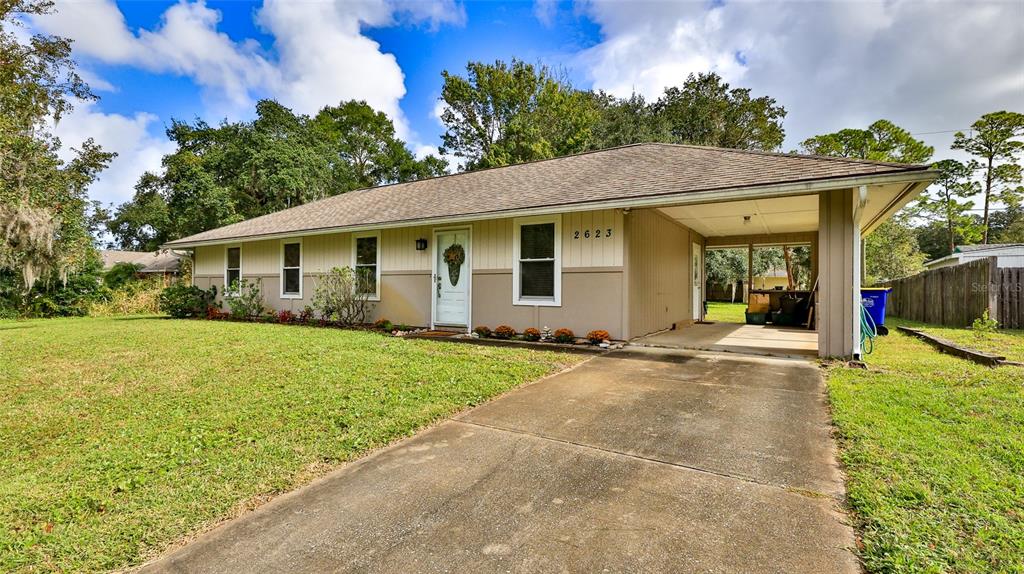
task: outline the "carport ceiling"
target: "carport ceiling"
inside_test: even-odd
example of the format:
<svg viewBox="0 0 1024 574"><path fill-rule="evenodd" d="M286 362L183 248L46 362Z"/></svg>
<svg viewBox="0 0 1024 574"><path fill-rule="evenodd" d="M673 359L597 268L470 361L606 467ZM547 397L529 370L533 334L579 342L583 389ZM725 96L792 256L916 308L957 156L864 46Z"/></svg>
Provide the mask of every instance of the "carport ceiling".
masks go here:
<svg viewBox="0 0 1024 574"><path fill-rule="evenodd" d="M787 197L706 204L689 205L660 208L664 214L706 237L804 232L818 230L818 195L804 195ZM750 217L749 221L745 221L746 216Z"/></svg>
<svg viewBox="0 0 1024 574"><path fill-rule="evenodd" d="M659 208L664 214L706 237L717 237L745 235L779 234L814 231L818 230L818 195L804 195L715 203L682 205ZM870 186L862 217L862 232L869 233L882 220L885 213L890 213L901 207L913 197L904 194L906 184L887 184L889 185ZM750 217L749 222L745 222L746 215Z"/></svg>

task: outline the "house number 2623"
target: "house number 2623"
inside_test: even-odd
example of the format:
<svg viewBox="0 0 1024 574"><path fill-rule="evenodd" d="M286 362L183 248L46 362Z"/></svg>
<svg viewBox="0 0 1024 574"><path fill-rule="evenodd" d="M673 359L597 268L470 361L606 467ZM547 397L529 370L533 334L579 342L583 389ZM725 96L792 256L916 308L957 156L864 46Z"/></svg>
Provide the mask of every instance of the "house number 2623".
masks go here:
<svg viewBox="0 0 1024 574"><path fill-rule="evenodd" d="M601 229L600 227L593 230L588 229L584 230L574 230L573 239L587 239L594 238L611 237L613 232L611 228Z"/></svg>

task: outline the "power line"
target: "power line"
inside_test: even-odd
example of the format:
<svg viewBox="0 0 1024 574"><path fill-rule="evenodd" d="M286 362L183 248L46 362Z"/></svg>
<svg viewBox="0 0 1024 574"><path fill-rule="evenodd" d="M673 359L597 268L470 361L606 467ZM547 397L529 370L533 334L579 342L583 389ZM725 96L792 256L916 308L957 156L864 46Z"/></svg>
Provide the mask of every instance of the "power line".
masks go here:
<svg viewBox="0 0 1024 574"><path fill-rule="evenodd" d="M963 128L961 129L956 129L942 130L922 132L911 132L910 136L911 135L930 135L946 133L965 132L970 132L969 135L973 135L973 130L970 128Z"/></svg>

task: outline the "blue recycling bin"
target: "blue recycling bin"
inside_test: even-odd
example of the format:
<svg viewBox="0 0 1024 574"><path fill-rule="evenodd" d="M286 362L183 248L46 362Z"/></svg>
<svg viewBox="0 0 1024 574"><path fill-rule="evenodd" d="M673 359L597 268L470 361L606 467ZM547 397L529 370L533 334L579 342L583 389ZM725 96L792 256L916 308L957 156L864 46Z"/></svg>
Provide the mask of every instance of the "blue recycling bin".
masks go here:
<svg viewBox="0 0 1024 574"><path fill-rule="evenodd" d="M876 326L880 327L884 326L887 297L892 288L861 288L861 302Z"/></svg>

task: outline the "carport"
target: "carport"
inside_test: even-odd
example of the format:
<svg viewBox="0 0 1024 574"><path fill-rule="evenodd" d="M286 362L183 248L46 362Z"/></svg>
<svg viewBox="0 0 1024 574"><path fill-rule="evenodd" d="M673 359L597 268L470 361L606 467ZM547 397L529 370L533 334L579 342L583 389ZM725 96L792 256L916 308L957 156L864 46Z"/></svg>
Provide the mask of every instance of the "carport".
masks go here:
<svg viewBox="0 0 1024 574"><path fill-rule="evenodd" d="M770 196L761 195L730 201L671 205L657 208L662 214L704 237L701 256L693 261L699 271L700 299L706 299L706 254L709 249L739 247L748 250L748 285L753 274L752 253L754 248L777 246L809 246L811 251L810 292L811 318L808 326L784 327L765 325L707 324L702 314L693 321L676 323L673 329L637 338L636 344L785 356L860 356L859 294L863 269L862 239L899 209L911 201L928 182L917 181L907 182L905 178L901 181L829 189L827 184L808 185L805 190Z"/></svg>

